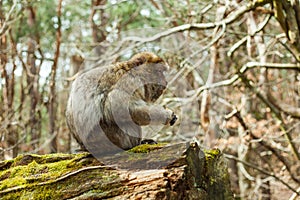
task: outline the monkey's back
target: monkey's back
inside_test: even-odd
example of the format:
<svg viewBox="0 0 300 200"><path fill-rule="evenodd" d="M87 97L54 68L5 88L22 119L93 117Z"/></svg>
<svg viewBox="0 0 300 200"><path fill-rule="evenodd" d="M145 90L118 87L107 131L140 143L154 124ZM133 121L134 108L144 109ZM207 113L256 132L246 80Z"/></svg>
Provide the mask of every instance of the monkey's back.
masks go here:
<svg viewBox="0 0 300 200"><path fill-rule="evenodd" d="M93 69L81 74L76 78L72 84L66 110L66 117L69 128L71 132L79 144L84 148L83 142L84 143L83 139L99 121L99 119L103 117L101 110L101 94L105 89L98 88L97 82L98 84L99 79L107 69L103 68L95 68Z"/></svg>
<svg viewBox="0 0 300 200"><path fill-rule="evenodd" d="M120 104L121 100L125 101L126 98L120 94L117 98L109 96L113 90L120 90L120 88L116 88L116 83L119 79L119 74L114 73L114 67L112 64L111 66L99 67L92 69L78 76L72 84L66 111L66 115L67 123L72 134L80 145L82 149L86 149L92 153L98 150L102 153L110 149L114 149L115 152L119 148L124 149L128 149L139 144L141 139L141 128L134 124L130 123L124 125L115 123L114 116L111 112L119 108L112 108L111 103L113 101L117 101L118 107L126 106L126 102L121 102L125 104ZM130 132L131 135L127 135L126 132ZM122 91L117 91L116 93L122 93ZM112 146L116 145L115 148Z"/></svg>
<svg viewBox="0 0 300 200"><path fill-rule="evenodd" d="M148 125L151 121L151 116L160 123L167 124L173 115L171 111L165 111L161 106L155 107L157 112L151 112L152 106L148 106L148 103L153 103L162 93L167 83L163 74L167 67L161 58L152 53L144 52L135 55L130 60L103 67L98 67L83 73L76 78L72 85L66 111L67 122L70 130L75 138L82 148L87 150L94 154L98 149L101 153L113 150L128 149L140 144L141 138L141 125Z"/></svg>

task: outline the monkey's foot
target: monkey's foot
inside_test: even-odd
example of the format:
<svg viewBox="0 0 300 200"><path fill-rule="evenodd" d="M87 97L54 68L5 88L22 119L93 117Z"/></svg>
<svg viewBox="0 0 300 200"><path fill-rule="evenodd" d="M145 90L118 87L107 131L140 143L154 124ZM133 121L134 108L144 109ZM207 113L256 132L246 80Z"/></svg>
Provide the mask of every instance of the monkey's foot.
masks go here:
<svg viewBox="0 0 300 200"><path fill-rule="evenodd" d="M151 139L145 139L141 141L141 144L157 144L157 142Z"/></svg>
<svg viewBox="0 0 300 200"><path fill-rule="evenodd" d="M89 153L89 151L83 148L77 148L79 149L75 149L73 153L77 154L84 153Z"/></svg>

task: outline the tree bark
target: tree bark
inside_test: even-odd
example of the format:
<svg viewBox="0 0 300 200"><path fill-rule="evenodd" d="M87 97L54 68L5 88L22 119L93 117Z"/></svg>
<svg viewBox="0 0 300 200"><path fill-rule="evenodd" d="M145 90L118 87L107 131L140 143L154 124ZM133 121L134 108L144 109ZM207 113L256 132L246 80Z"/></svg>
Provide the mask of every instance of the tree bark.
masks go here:
<svg viewBox="0 0 300 200"><path fill-rule="evenodd" d="M27 125L28 131L31 135L31 140L33 149L38 149L40 139L41 135L41 124L40 117L41 119L41 114L38 108L38 102L40 101L39 86L39 75L40 69L36 65L36 59L35 52L39 43L39 37L35 31L36 27L36 9L32 6L27 7L28 17L28 21L27 19L28 27L33 30L28 39L27 56L26 69L24 69L27 73L27 83L28 91L30 99L30 112L29 121Z"/></svg>
<svg viewBox="0 0 300 200"><path fill-rule="evenodd" d="M87 153L75 154L55 154L39 156L40 155L22 155L13 160L5 161L0 164L0 199L17 199L21 198L44 199L196 199L211 200L233 199L233 195L230 188L229 176L226 163L222 154L218 149L202 151L196 143L187 144L181 143L182 144L164 145L141 145L127 152L120 153L105 159L100 162Z"/></svg>
<svg viewBox="0 0 300 200"><path fill-rule="evenodd" d="M56 49L55 54L50 76L51 76L50 83L49 105L48 109L49 111L49 122L50 136L52 136L52 138L50 146L51 152L53 153L57 152L57 137L56 122L55 124L57 117L57 106L56 85L56 77L58 61L60 54L61 34L62 36L61 29L61 16L62 0L59 0L58 4L57 9L58 26L56 32Z"/></svg>

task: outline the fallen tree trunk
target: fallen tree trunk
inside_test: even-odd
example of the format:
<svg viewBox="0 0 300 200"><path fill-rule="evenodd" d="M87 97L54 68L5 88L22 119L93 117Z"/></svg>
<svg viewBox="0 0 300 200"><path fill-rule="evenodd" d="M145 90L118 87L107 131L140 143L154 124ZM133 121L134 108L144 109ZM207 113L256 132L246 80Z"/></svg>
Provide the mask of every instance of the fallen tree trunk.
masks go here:
<svg viewBox="0 0 300 200"><path fill-rule="evenodd" d="M219 200L226 199L233 199L233 195L230 189L229 175L227 171L227 166L221 152L218 150L201 151L196 143L190 144L160 145L142 145L133 149L128 152L121 153L100 162L87 153L75 154L24 155L19 156L13 160L4 161L0 163L0 199L110 199L204 199L214 199Z"/></svg>

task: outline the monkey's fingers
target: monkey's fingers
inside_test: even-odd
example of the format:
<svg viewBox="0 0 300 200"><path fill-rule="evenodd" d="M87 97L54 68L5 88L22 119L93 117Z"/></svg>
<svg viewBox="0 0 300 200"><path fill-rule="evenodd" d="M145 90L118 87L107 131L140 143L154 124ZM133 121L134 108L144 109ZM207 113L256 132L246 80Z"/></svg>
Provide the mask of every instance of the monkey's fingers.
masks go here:
<svg viewBox="0 0 300 200"><path fill-rule="evenodd" d="M174 114L170 122L171 127L173 125L174 125L177 119L177 116Z"/></svg>

